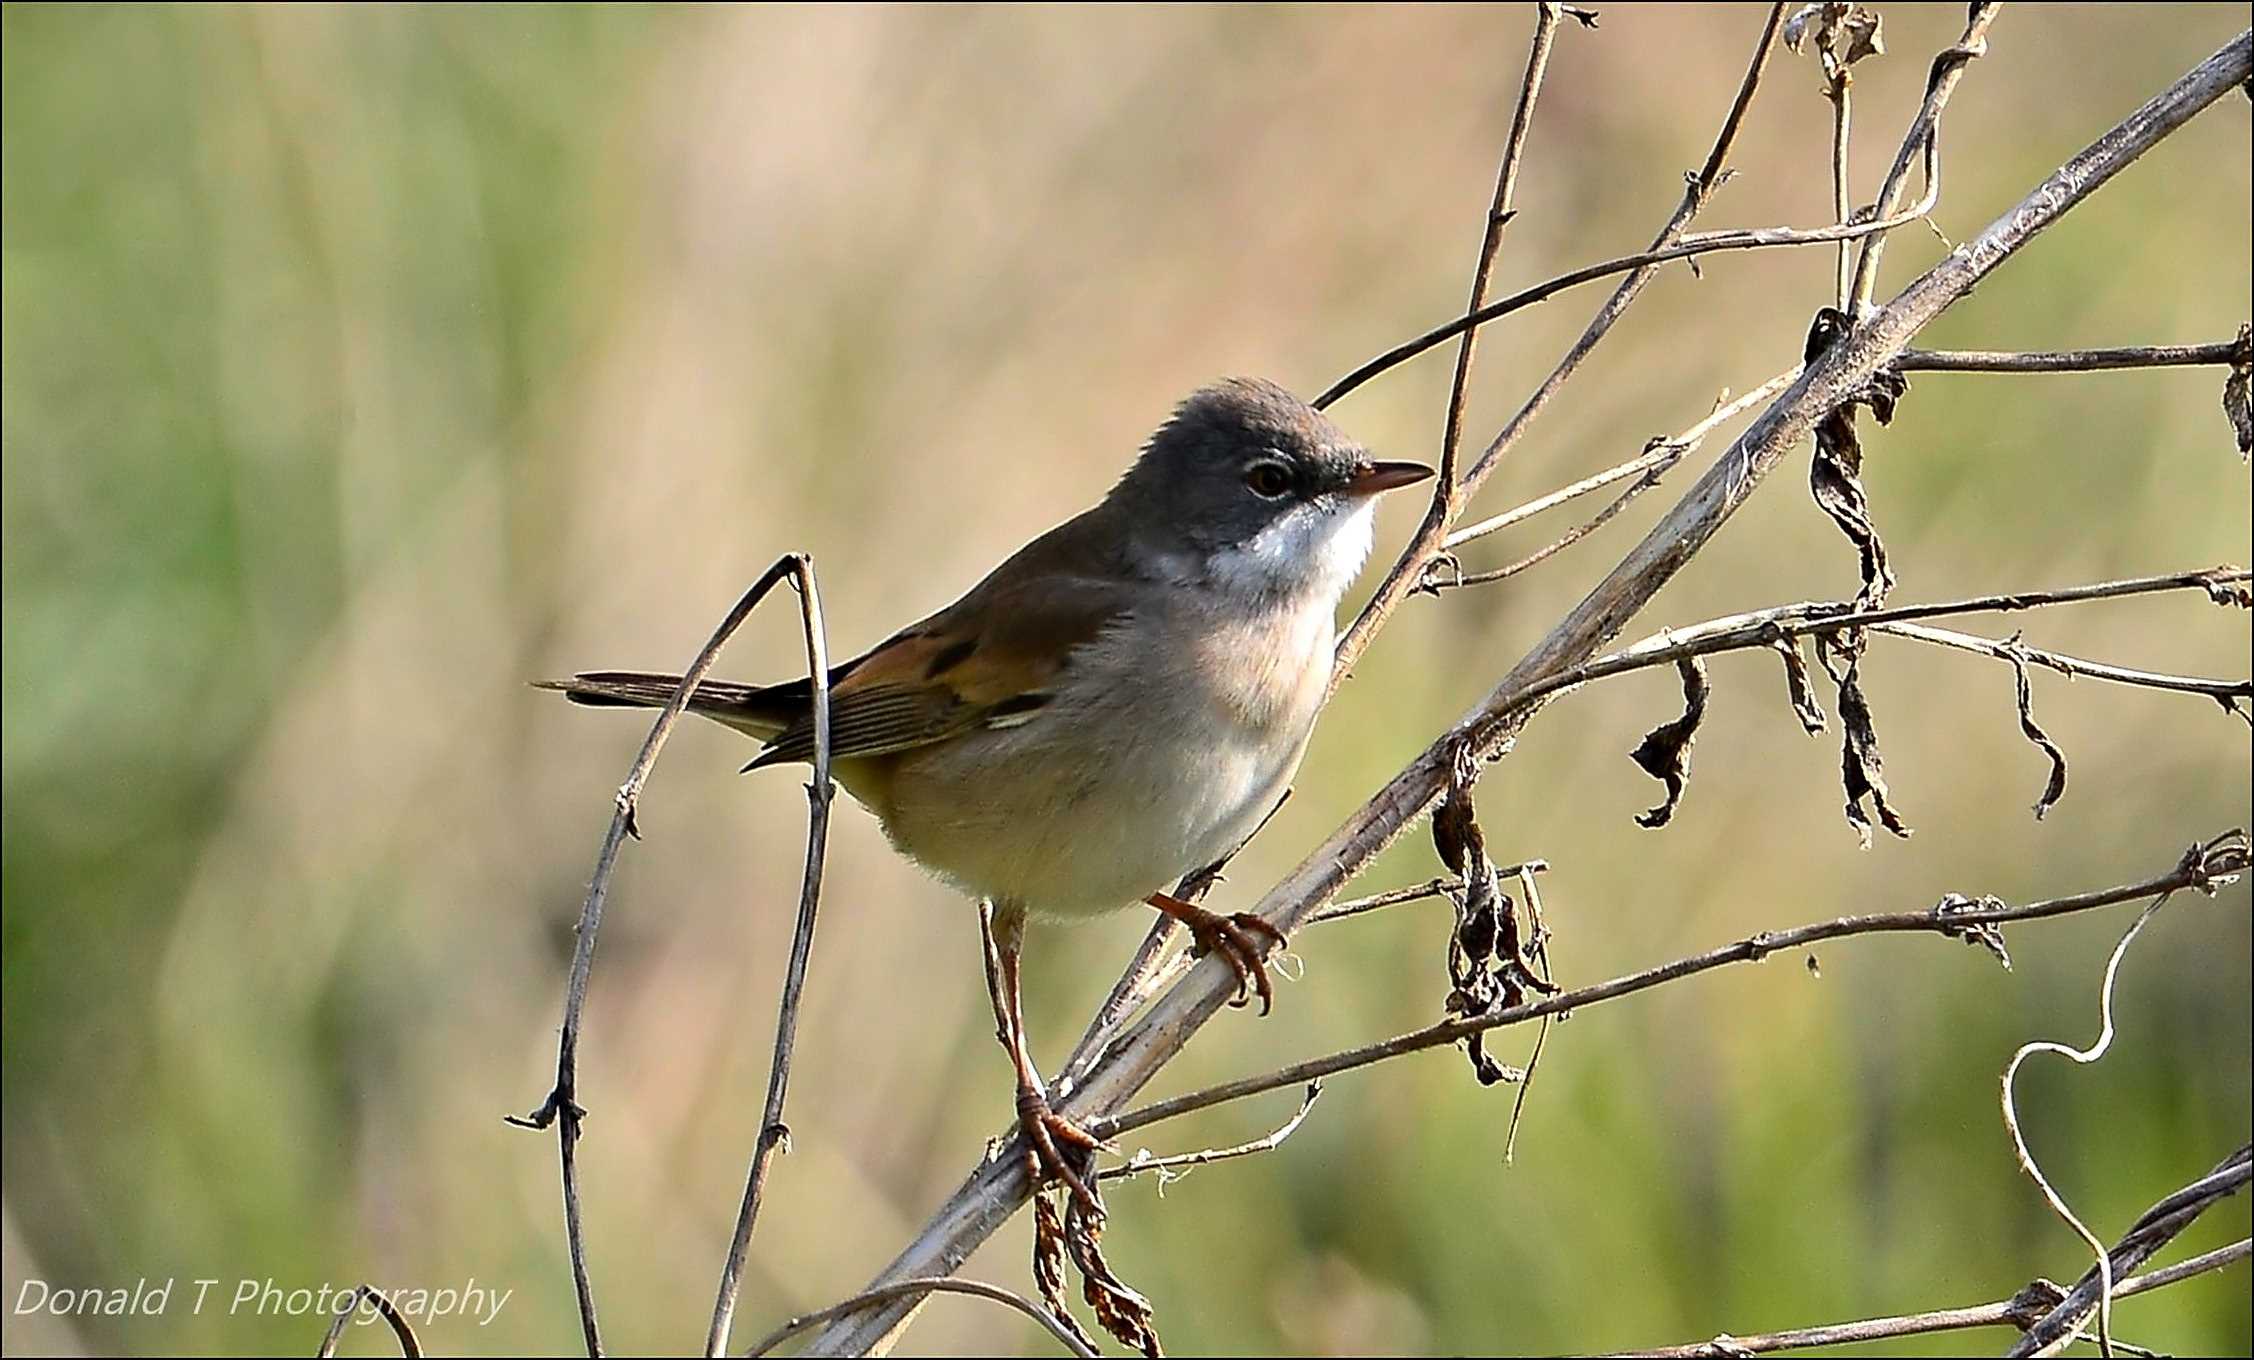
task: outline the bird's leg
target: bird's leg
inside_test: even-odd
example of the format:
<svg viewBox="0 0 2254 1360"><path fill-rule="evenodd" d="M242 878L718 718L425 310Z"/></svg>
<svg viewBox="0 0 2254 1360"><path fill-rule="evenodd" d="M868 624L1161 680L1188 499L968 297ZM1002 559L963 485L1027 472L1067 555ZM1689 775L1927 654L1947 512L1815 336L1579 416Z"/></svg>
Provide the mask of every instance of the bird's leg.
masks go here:
<svg viewBox="0 0 2254 1360"><path fill-rule="evenodd" d="M1104 1145L1097 1138L1049 1107L1043 1081L1030 1055L1022 1014L1019 968L1025 921L1022 905L981 903L980 918L989 992L997 1023L996 1035L1012 1059L1016 1078L1016 1112L1027 1143L1029 1173L1036 1188L1052 1176L1064 1183L1086 1211L1098 1219L1104 1214L1101 1202L1092 1189L1093 1153Z"/></svg>
<svg viewBox="0 0 2254 1360"><path fill-rule="evenodd" d="M1230 1005L1243 1006L1257 994L1263 1016L1271 1009L1273 991L1264 959L1269 946L1282 947L1287 938L1279 928L1258 915L1240 912L1225 917L1161 891L1146 899L1147 904L1189 927L1200 953L1218 951L1238 976L1238 992Z"/></svg>

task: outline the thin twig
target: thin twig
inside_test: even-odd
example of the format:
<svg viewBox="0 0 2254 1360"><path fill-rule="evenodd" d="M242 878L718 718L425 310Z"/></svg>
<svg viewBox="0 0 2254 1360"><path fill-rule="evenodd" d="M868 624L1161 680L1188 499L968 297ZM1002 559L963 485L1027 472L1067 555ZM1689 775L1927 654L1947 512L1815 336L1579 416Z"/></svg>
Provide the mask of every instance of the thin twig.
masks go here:
<svg viewBox="0 0 2254 1360"><path fill-rule="evenodd" d="M1499 165L1496 184L1470 287L1466 311L1476 311L1484 304L1507 224L1515 214L1513 199L1534 110L1542 86L1561 15L1560 5L1544 0L1536 5L1536 19L1521 89ZM1456 465L1477 339L1477 331L1466 331L1461 340L1447 404L1438 481L1430 517L1437 522L1450 516L1456 485Z"/></svg>
<svg viewBox="0 0 2254 1360"><path fill-rule="evenodd" d="M1907 350L1889 367L1895 372L1966 372L2024 374L2101 371L2158 367L2199 366L2228 366L2239 353L2235 340L2211 344L2168 346L2134 346L2055 351L2029 351L2023 352Z"/></svg>
<svg viewBox="0 0 2254 1360"><path fill-rule="evenodd" d="M2108 1254L2108 1270L2115 1275L2131 1271L2157 1253L2213 1205L2243 1189L2254 1176L2253 1148L2243 1145L2205 1177L2159 1201L2144 1213ZM2099 1301L2102 1282L2099 1271L2093 1267L2051 1309L2029 1327L2005 1354L2012 1356L2053 1355L2078 1334Z"/></svg>
<svg viewBox="0 0 2254 1360"><path fill-rule="evenodd" d="M1515 305L1523 306L1570 285L1625 271L1624 277L1563 358L1468 469L1455 476L1451 504L1459 512L1477 492L1483 482L1656 274L1660 261L1633 258L1616 269L1599 268L1585 278L1550 281L1557 286ZM1725 177L1724 165L1774 49L1786 6L1773 4L1744 77L1702 170L1688 178L1681 203L1653 241L1654 252L1674 244ZM1395 608L1417 588L1444 535L1421 532L1404 550L1338 644L1331 683L1335 690ZM1379 357L1335 385L1314 404L1324 406L1375 374L1510 309L1513 299L1505 299Z"/></svg>
<svg viewBox="0 0 2254 1360"><path fill-rule="evenodd" d="M1334 692L1388 615L1413 588L1425 565L1439 552L1446 533L1485 476L1478 469L1466 477L1459 464L1462 423L1478 327L1464 327L1448 402L1440 468L1425 516L1393 566L1337 645L1331 684ZM1467 312L1480 313L1509 216L1527 131L1546 67L1560 13L1557 6L1545 3L1537 6L1537 22L1521 92L1501 162L1496 188L1474 274ZM1341 383L1314 401L1316 409L1323 409L1350 388Z"/></svg>
<svg viewBox="0 0 2254 1360"><path fill-rule="evenodd" d="M1900 213L1876 220L1808 228L1783 226L1698 233L1635 253L1576 268L1506 296L1431 329L1371 359L1333 383L1312 404L1324 409L1379 375L1452 339L1581 285L1617 275L1652 270L1667 263L1719 253L1830 244L1867 239L1926 217L1937 204L1937 195L1930 193Z"/></svg>
<svg viewBox="0 0 2254 1360"><path fill-rule="evenodd" d="M1954 89L1970 62L1986 53L1986 35L2002 5L1977 1L1969 6L1966 25L1958 41L1934 57L1923 104L1907 130L1869 215L1876 219L1891 220L1903 196L1911 167L1922 155L1929 199L1933 196L1933 182L1938 172L1939 121ZM1882 230L1864 239L1848 303L1841 308L1857 321L1874 296L1878 267L1888 234Z"/></svg>
<svg viewBox="0 0 2254 1360"><path fill-rule="evenodd" d="M1657 441L1636 457L1499 514L1452 531L1443 541L1443 548L1451 549L1497 532L1628 477L1670 468L1698 446L1713 429L1780 392L1800 371L1796 368L1776 375L1733 401L1725 396L1705 418L1671 438Z"/></svg>
<svg viewBox="0 0 2254 1360"><path fill-rule="evenodd" d="M392 1329L405 1360L419 1360L422 1354L418 1339L410 1323L382 1292L366 1284L355 1287L348 1301L336 1314L316 1354L323 1360L336 1355L345 1329L364 1303L371 1303Z"/></svg>
<svg viewBox="0 0 2254 1360"><path fill-rule="evenodd" d="M831 777L831 721L827 649L818 593L810 560L802 559L792 578L800 596L811 691L814 743L812 777L807 787L809 824L797 919L780 1001L762 1122L718 1292L705 1350L708 1358L724 1355L753 1230L775 1156L788 1148L790 1133L783 1117L800 1007L814 936L834 786Z"/></svg>
<svg viewBox="0 0 2254 1360"><path fill-rule="evenodd" d="M639 796L669 735L719 652L760 601L782 580L796 578L810 584L808 558L792 552L781 557L737 602L696 655L670 699L658 715L614 801L614 814L601 846L575 932L576 946L568 978L555 1084L545 1101L527 1116L507 1116L508 1122L532 1130L557 1126L569 1252L584 1340L590 1357L602 1355L599 1324L586 1257L583 1217L576 1165L576 1149L586 1111L576 1102L576 1059L591 966L604 907L620 850L627 836L640 837L635 818Z"/></svg>
<svg viewBox="0 0 2254 1360"><path fill-rule="evenodd" d="M1217 1084L1087 1124L1091 1132L1104 1139L1200 1109L1454 1043L1477 1034L1603 1003L1731 964L1759 961L1773 954L1839 938L1886 933L1936 933L1959 936L1970 926L2038 920L2087 911L2188 887L2209 885L2246 869L2246 855L2241 848L2231 856L2181 862L2164 874L2137 883L2014 907L1943 912L1928 910L1846 916L1781 931L1764 931L1739 941L1594 985L1563 992L1488 1014L1452 1018L1379 1042L1299 1062L1268 1073Z"/></svg>
<svg viewBox="0 0 2254 1360"><path fill-rule="evenodd" d="M1538 1072L1555 1017L1545 1015L1539 1024L1534 1042L1514 1092L1513 1105L1505 1136L1503 1160L1507 1166L1514 1162L1516 1142L1532 1085ZM1517 878L1534 928L1530 954L1539 971L1540 981L1550 990L1555 990L1549 951L1550 936L1540 902L1539 890L1533 874L1522 869Z"/></svg>
<svg viewBox="0 0 2254 1360"><path fill-rule="evenodd" d="M1900 632L1891 626L1921 619L1976 613L2007 612L2175 591L2209 591L2254 582L2254 572L2230 567L2205 571L2141 577L2049 590L1987 595L1956 600L1859 612L1848 602L1804 602L1710 620L1684 628L1666 630L1617 651L1534 681L1512 696L1514 708L1593 681L1725 651L1772 646L1778 640L1857 629ZM2221 699L2250 696L2250 682L2191 681L2168 688L2188 688ZM2135 672L2123 671L2105 678L2124 679Z"/></svg>
<svg viewBox="0 0 2254 1360"><path fill-rule="evenodd" d="M1806 1348L1858 1344L1941 1332L2000 1326L2029 1327L2039 1316L2038 1310L2065 1292L2048 1281L2035 1281L2009 1299L1971 1307L1944 1309L1750 1335L1725 1334L1704 1342L1606 1353L1613 1360L1723 1360L1727 1357ZM2127 1297L2163 1288L2248 1260L2254 1240L2245 1239L2174 1265L2121 1281L2115 1290L2116 1297Z"/></svg>
<svg viewBox="0 0 2254 1360"><path fill-rule="evenodd" d="M1924 326L2067 213L2211 104L2237 89L2254 71L2254 37L2243 33L2178 78L2066 161L1974 237L1966 241L1822 355L1732 446L1594 589L1541 639L1482 700L1407 765L1262 898L1257 912L1287 931L1318 910L1441 796L1459 759L1490 757L1508 746L1523 723L1527 689L1597 653L1711 539L1789 452L1802 446L1817 422L1901 352ZM1122 1108L1225 1003L1234 990L1235 973L1211 958L1151 1006L1114 1041L1059 1111L1085 1124ZM1029 1192L1020 1158L982 1160L879 1275L885 1282L952 1269L1022 1206ZM882 1344L906 1322L913 1308L893 1302L823 1331L810 1346L815 1354L858 1353ZM1608 326L1619 308L1610 305L1595 324Z"/></svg>
<svg viewBox="0 0 2254 1360"><path fill-rule="evenodd" d="M1842 62L1831 74L1827 95L1833 106L1834 120L1831 163L1836 221L1843 225L1853 221L1849 171L1852 70ZM1852 276L1853 244L1843 239L1838 245L1836 271L1835 305L1844 312L1849 305Z"/></svg>
<svg viewBox="0 0 2254 1360"><path fill-rule="evenodd" d="M2254 681L2225 681L2116 666L1999 640L1911 623L1892 623L1872 626L1871 631L1985 655L2008 662L2016 655L2024 661L2070 676L2082 676L2115 683L2205 696L2243 716L2231 701L2254 694Z"/></svg>
<svg viewBox="0 0 2254 1360"><path fill-rule="evenodd" d="M1339 920L1406 903L1440 897L1451 897L1464 889L1463 880L1455 877L1439 877L1420 884L1394 889L1333 905L1311 915L1305 923L1310 925ZM1514 865L1498 866L1496 873L1503 877L1546 873L1551 867L1547 861L1537 859Z"/></svg>
<svg viewBox="0 0 2254 1360"><path fill-rule="evenodd" d="M789 1320L753 1345L743 1354L753 1358L770 1354L776 1346L811 1327L849 1315L876 1304L902 1298L945 1292L979 1298L1005 1305L1039 1322L1071 1355L1096 1360L1099 1354L1044 1308L1005 1288L982 1282L935 1276L915 1278L874 1286L836 1304Z"/></svg>
<svg viewBox="0 0 2254 1360"><path fill-rule="evenodd" d="M1285 1123L1261 1138L1229 1147L1161 1157L1151 1157L1140 1151L1126 1163L1100 1170L1098 1179L1124 1179L1150 1172L1159 1173L1161 1190L1186 1169L1274 1150L1295 1132L1306 1118L1322 1089L1319 1083L1310 1083L1305 1090L1300 1106Z"/></svg>

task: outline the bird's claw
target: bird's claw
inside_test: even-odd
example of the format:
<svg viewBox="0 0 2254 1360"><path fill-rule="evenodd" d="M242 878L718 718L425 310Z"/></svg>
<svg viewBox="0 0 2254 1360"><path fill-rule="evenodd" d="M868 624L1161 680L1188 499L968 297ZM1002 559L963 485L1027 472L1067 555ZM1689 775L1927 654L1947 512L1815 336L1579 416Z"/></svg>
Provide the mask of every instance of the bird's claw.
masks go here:
<svg viewBox="0 0 2254 1360"><path fill-rule="evenodd" d="M1062 1182L1082 1207L1099 1221L1104 1215L1103 1205L1094 1190L1094 1154L1109 1147L1079 1125L1053 1110L1040 1090L1022 1087L1017 1094L1017 1116L1027 1144L1028 1173L1036 1188L1052 1178Z"/></svg>
<svg viewBox="0 0 2254 1360"><path fill-rule="evenodd" d="M1237 975L1237 992L1230 1004L1238 1008L1247 1005L1256 994L1261 1004L1262 1016L1272 1009L1273 988L1264 960L1269 947L1282 948L1288 941L1283 931L1260 916L1248 913L1237 913L1227 916L1204 912L1201 919L1187 921L1199 953L1217 952Z"/></svg>

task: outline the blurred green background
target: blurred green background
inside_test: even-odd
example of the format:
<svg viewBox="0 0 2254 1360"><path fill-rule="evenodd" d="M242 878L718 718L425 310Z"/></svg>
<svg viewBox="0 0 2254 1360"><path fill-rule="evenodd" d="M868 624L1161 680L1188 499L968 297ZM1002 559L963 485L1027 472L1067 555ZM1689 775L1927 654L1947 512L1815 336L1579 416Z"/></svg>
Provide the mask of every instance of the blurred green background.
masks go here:
<svg viewBox="0 0 2254 1360"><path fill-rule="evenodd" d="M569 709L523 682L589 665L679 666L739 589L785 548L815 555L839 653L951 598L1020 541L1095 499L1177 397L1217 374L1259 372L1306 391L1459 308L1531 24L1527 7L1159 9L8 7L5 12L5 1320L8 1351L310 1351L316 1320L173 1311L159 1318L15 1317L24 1280L106 1288L165 1277L513 1288L496 1321L427 1326L441 1353L576 1347L552 1141L501 1124L547 1091L571 920L641 722ZM1997 1073L2025 1038L2087 1039L2121 909L2013 933L2015 970L1936 938L1863 940L1698 980L1581 1014L1553 1035L1511 1166L1501 1156L1511 1099L1439 1052L1344 1077L1278 1154L1116 1191L1108 1248L1179 1352L1539 1352L1673 1341L1995 1298L2085 1260L2014 1165L1996 1110ZM1897 801L1919 834L1860 852L1839 811L1836 738L1801 735L1771 658L1724 659L1687 803L1661 833L1629 821L1659 795L1624 753L1680 704L1671 674L1640 675L1555 704L1480 789L1498 856L1542 856L1562 975L1588 982L1775 925L1987 891L2019 901L2143 878L2249 813L2248 730L2200 701L2036 675L2037 714L2074 761L2067 799L2039 826L2027 814L2046 767L2013 723L2008 667L1880 641L1866 669ZM804 829L792 777L736 778L739 739L698 727L669 748L625 861L598 959L583 1076L592 1268L614 1346L678 1350L701 1336L756 1122ZM850 1292L889 1257L1008 1117L967 905L889 852L869 817L840 811L789 1116L796 1133L757 1238L739 1334ZM2248 478L2204 370L2055 378L1919 375L1869 474L1907 601L2248 560ZM2117 1049L2094 1069L2034 1061L2022 1083L2030 1137L2067 1194L2105 1236L2249 1135L2248 895L2172 904L2125 964ZM2159 148L1943 318L1925 344L1998 348L2225 339L2249 313L2248 106L2232 96ZM1497 280L1510 287L1643 244L1671 209L1736 86L1760 9L1608 6L1600 32L1562 31ZM1812 250L1719 257L1665 274L1480 499L1492 511L1617 460L1792 361L1833 264ZM1504 587L1410 602L1327 716L1293 799L1220 891L1246 903L1504 671L1690 480L1686 470L1603 535ZM2231 6L2010 8L1950 108L1941 231L1959 240L2248 20ZM1311 933L1272 1018L1226 1013L1163 1078L1175 1090L1429 1022L1443 995L1444 912L1426 903ZM1808 501L1798 467L1783 470L1634 630L1853 589L1853 553ZM1780 54L1707 227L1825 220L1829 113L1813 63ZM2173 597L2027 617L2033 644L2170 670L2245 675L2247 616ZM1869 196L1959 7L1890 5L1887 55L1857 69L1855 183ZM1037 1048L1057 1058L1146 924L1134 913L1033 939L1028 990ZM2245 1353L2252 1332L2245 1267L2120 1307L2121 1336L2171 1350ZM1490 435L1598 302L1584 290L1520 315L1484 342L1470 427ZM1433 455L1449 364L1435 356L1385 378L1333 414L1386 455ZM908 1337L915 1352L1050 1351L1021 1319L946 1299ZM1289 1113L1289 1093L1144 1132L1155 1152L1243 1140ZM777 606L722 661L745 679L792 673L795 623ZM1022 1216L966 1269L1026 1287ZM1420 833L1364 878L1373 889L1437 871ZM1548 518L1471 551L1474 568L1516 557L1566 526ZM1887 256L1886 296L1943 249L1908 229ZM2244 1201L2209 1215L2182 1250L2246 1233ZM1388 554L1418 511L1398 504L1380 527Z"/></svg>

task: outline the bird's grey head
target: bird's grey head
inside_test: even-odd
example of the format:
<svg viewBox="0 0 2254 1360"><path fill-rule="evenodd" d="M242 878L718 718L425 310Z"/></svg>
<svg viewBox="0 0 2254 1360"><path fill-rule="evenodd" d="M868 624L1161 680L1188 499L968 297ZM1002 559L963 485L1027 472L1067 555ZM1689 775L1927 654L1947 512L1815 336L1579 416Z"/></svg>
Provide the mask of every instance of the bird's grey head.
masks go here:
<svg viewBox="0 0 2254 1360"><path fill-rule="evenodd" d="M1155 435L1109 497L1142 539L1186 576L1267 596L1314 590L1335 599L1342 594L1369 551L1375 494L1432 475L1419 463L1380 463L1318 411L1268 380L1237 378L1214 383L1189 396Z"/></svg>

